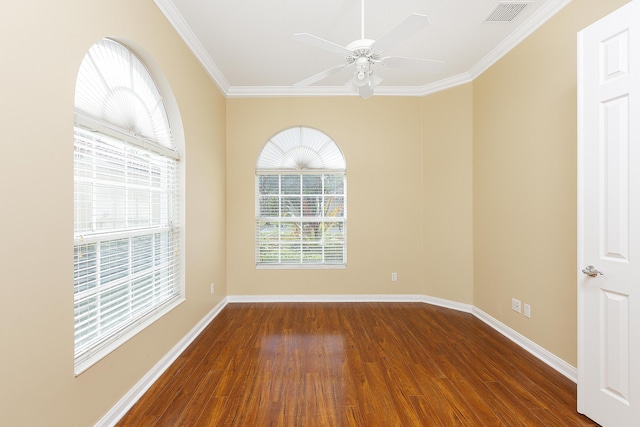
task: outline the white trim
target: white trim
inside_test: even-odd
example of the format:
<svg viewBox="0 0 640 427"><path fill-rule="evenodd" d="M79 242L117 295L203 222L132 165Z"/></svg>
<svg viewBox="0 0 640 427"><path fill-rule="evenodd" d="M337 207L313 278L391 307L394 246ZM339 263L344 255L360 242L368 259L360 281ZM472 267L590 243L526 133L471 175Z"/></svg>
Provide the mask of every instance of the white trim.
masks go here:
<svg viewBox="0 0 640 427"><path fill-rule="evenodd" d="M226 79L206 50L182 16L172 0L154 0L155 3L185 42L226 97L234 98L278 97L309 96L358 96L357 92L346 86L324 87L262 86L231 86ZM520 26L497 46L477 63L467 72L422 86L392 87L379 86L375 90L375 95L398 96L422 96L441 91L473 81L568 4L572 0L550 0L534 13Z"/></svg>
<svg viewBox="0 0 640 427"><path fill-rule="evenodd" d="M423 96L446 90L455 87L468 83L472 82L475 78L468 72L457 75L449 77L441 80L418 88L416 95Z"/></svg>
<svg viewBox="0 0 640 427"><path fill-rule="evenodd" d="M584 312L584 289L581 285L582 266L586 266L584 254L585 231L584 222L585 196L584 192L585 166L585 136L584 131L585 127L584 116L584 69L580 66L584 61L584 29L577 33L577 141L577 210L576 214L577 222L577 263L576 268L577 304L577 365L582 368L578 370L577 408L580 413L588 412L584 386L587 374L584 369L585 343L585 331L583 326L585 321Z"/></svg>
<svg viewBox="0 0 640 427"><path fill-rule="evenodd" d="M180 355L200 334L208 325L221 311L227 305L228 299L225 298L219 303L192 329L143 377L121 398L119 402L108 411L94 426L98 427L114 426L153 384Z"/></svg>
<svg viewBox="0 0 640 427"><path fill-rule="evenodd" d="M440 306L446 308L468 313L473 313L473 306L469 304L466 304L440 298L427 296L422 296L422 302L433 305Z"/></svg>
<svg viewBox="0 0 640 427"><path fill-rule="evenodd" d="M285 302L424 302L425 297L421 295L387 294L378 294L374 295L364 294L357 294L355 295L236 295L227 297L229 303L262 303Z"/></svg>
<svg viewBox="0 0 640 427"><path fill-rule="evenodd" d="M346 263L344 264L315 264L311 263L305 264L301 263L297 264L269 264L265 263L263 264L256 264L255 266L257 270L327 270L346 269L347 267ZM278 222L277 220L272 222Z"/></svg>
<svg viewBox="0 0 640 427"><path fill-rule="evenodd" d="M228 98L284 97L332 96L359 96L357 92L346 86L334 86L330 87L326 86L291 87L287 86L266 86L262 87L254 86L232 86L226 94ZM380 96L422 96L438 92L474 81L470 73L463 73L423 86L378 86L375 90L375 95Z"/></svg>
<svg viewBox="0 0 640 427"><path fill-rule="evenodd" d="M414 294L358 294L354 295L231 295L226 297L217 305L175 346L97 423L96 427L114 426L142 396L160 376L179 356L220 312L227 304L236 303L312 302L420 302L443 307L471 314L533 355L575 383L577 379L577 370L569 364L478 308L471 305L430 296Z"/></svg>
<svg viewBox="0 0 640 427"><path fill-rule="evenodd" d="M351 88L344 86L325 87L315 86L300 87L286 86L232 86L226 94L227 98L247 98L270 97L289 97L298 96L302 97L309 96L358 96L358 93L353 91Z"/></svg>
<svg viewBox="0 0 640 427"><path fill-rule="evenodd" d="M154 2L190 49L206 71L222 92L226 95L229 93L230 85L215 63L190 27L186 22L172 0L154 0Z"/></svg>
<svg viewBox="0 0 640 427"><path fill-rule="evenodd" d="M542 361L575 383L577 383L577 369L547 350L530 340L504 324L486 313L477 307L473 307L472 314L479 319L512 341L517 344Z"/></svg>

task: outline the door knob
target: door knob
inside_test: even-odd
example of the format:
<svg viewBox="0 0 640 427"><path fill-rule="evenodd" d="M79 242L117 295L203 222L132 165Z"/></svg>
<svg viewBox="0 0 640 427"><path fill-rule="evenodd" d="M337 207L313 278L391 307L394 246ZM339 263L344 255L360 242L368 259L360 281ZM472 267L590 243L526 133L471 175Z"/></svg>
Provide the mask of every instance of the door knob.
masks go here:
<svg viewBox="0 0 640 427"><path fill-rule="evenodd" d="M599 275L603 275L604 273L596 269L594 266L590 265L581 271L585 274L591 277L596 277Z"/></svg>

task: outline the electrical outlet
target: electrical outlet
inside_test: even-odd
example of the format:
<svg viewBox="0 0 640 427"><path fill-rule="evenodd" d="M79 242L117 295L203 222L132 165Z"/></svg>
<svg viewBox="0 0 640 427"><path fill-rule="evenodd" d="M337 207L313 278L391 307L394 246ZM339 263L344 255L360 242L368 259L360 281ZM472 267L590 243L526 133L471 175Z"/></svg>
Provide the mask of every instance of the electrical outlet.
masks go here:
<svg viewBox="0 0 640 427"><path fill-rule="evenodd" d="M524 316L528 318L532 317L531 316L531 308L529 304L524 304Z"/></svg>
<svg viewBox="0 0 640 427"><path fill-rule="evenodd" d="M214 283L211 283L210 286L210 293L213 294L214 294Z"/></svg>
<svg viewBox="0 0 640 427"><path fill-rule="evenodd" d="M392 272L391 274L391 278L392 282L396 282L398 279L398 277L397 272Z"/></svg>
<svg viewBox="0 0 640 427"><path fill-rule="evenodd" d="M521 301L515 298L512 298L512 310L518 312L516 313L521 313Z"/></svg>

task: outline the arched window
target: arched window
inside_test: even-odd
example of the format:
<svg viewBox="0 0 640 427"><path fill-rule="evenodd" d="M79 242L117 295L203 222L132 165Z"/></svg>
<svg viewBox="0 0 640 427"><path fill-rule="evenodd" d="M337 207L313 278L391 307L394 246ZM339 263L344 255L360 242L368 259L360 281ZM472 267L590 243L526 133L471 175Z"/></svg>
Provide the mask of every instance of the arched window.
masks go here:
<svg viewBox="0 0 640 427"><path fill-rule="evenodd" d="M266 143L258 158L256 166L256 263L257 267L315 268L323 266L332 267L344 267L346 262L346 164L342 152L331 138L318 130L304 127L296 127L280 132Z"/></svg>
<svg viewBox="0 0 640 427"><path fill-rule="evenodd" d="M91 47L84 57L77 76L75 96L74 153L74 325L76 374L82 371L177 304L183 297L181 271L179 201L179 155L172 143L171 129L161 94L146 67L128 48L111 39L103 39Z"/></svg>

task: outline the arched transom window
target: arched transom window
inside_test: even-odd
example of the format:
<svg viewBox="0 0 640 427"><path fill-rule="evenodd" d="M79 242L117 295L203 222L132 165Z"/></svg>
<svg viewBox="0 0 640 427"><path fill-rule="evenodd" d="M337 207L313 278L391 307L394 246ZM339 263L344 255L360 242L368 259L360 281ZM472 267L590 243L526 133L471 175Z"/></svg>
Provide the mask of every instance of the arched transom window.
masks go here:
<svg viewBox="0 0 640 427"><path fill-rule="evenodd" d="M128 48L110 39L103 39L91 47L84 57L77 76L75 96L74 153L74 325L76 374L82 371L178 303L182 296L179 206L179 156L172 142L172 136L162 96L146 67Z"/></svg>
<svg viewBox="0 0 640 427"><path fill-rule="evenodd" d="M258 158L256 166L256 266L261 267L289 267L293 268L342 267L346 266L346 162L340 149L330 137L317 130L305 127L294 127L278 133L265 144Z"/></svg>

